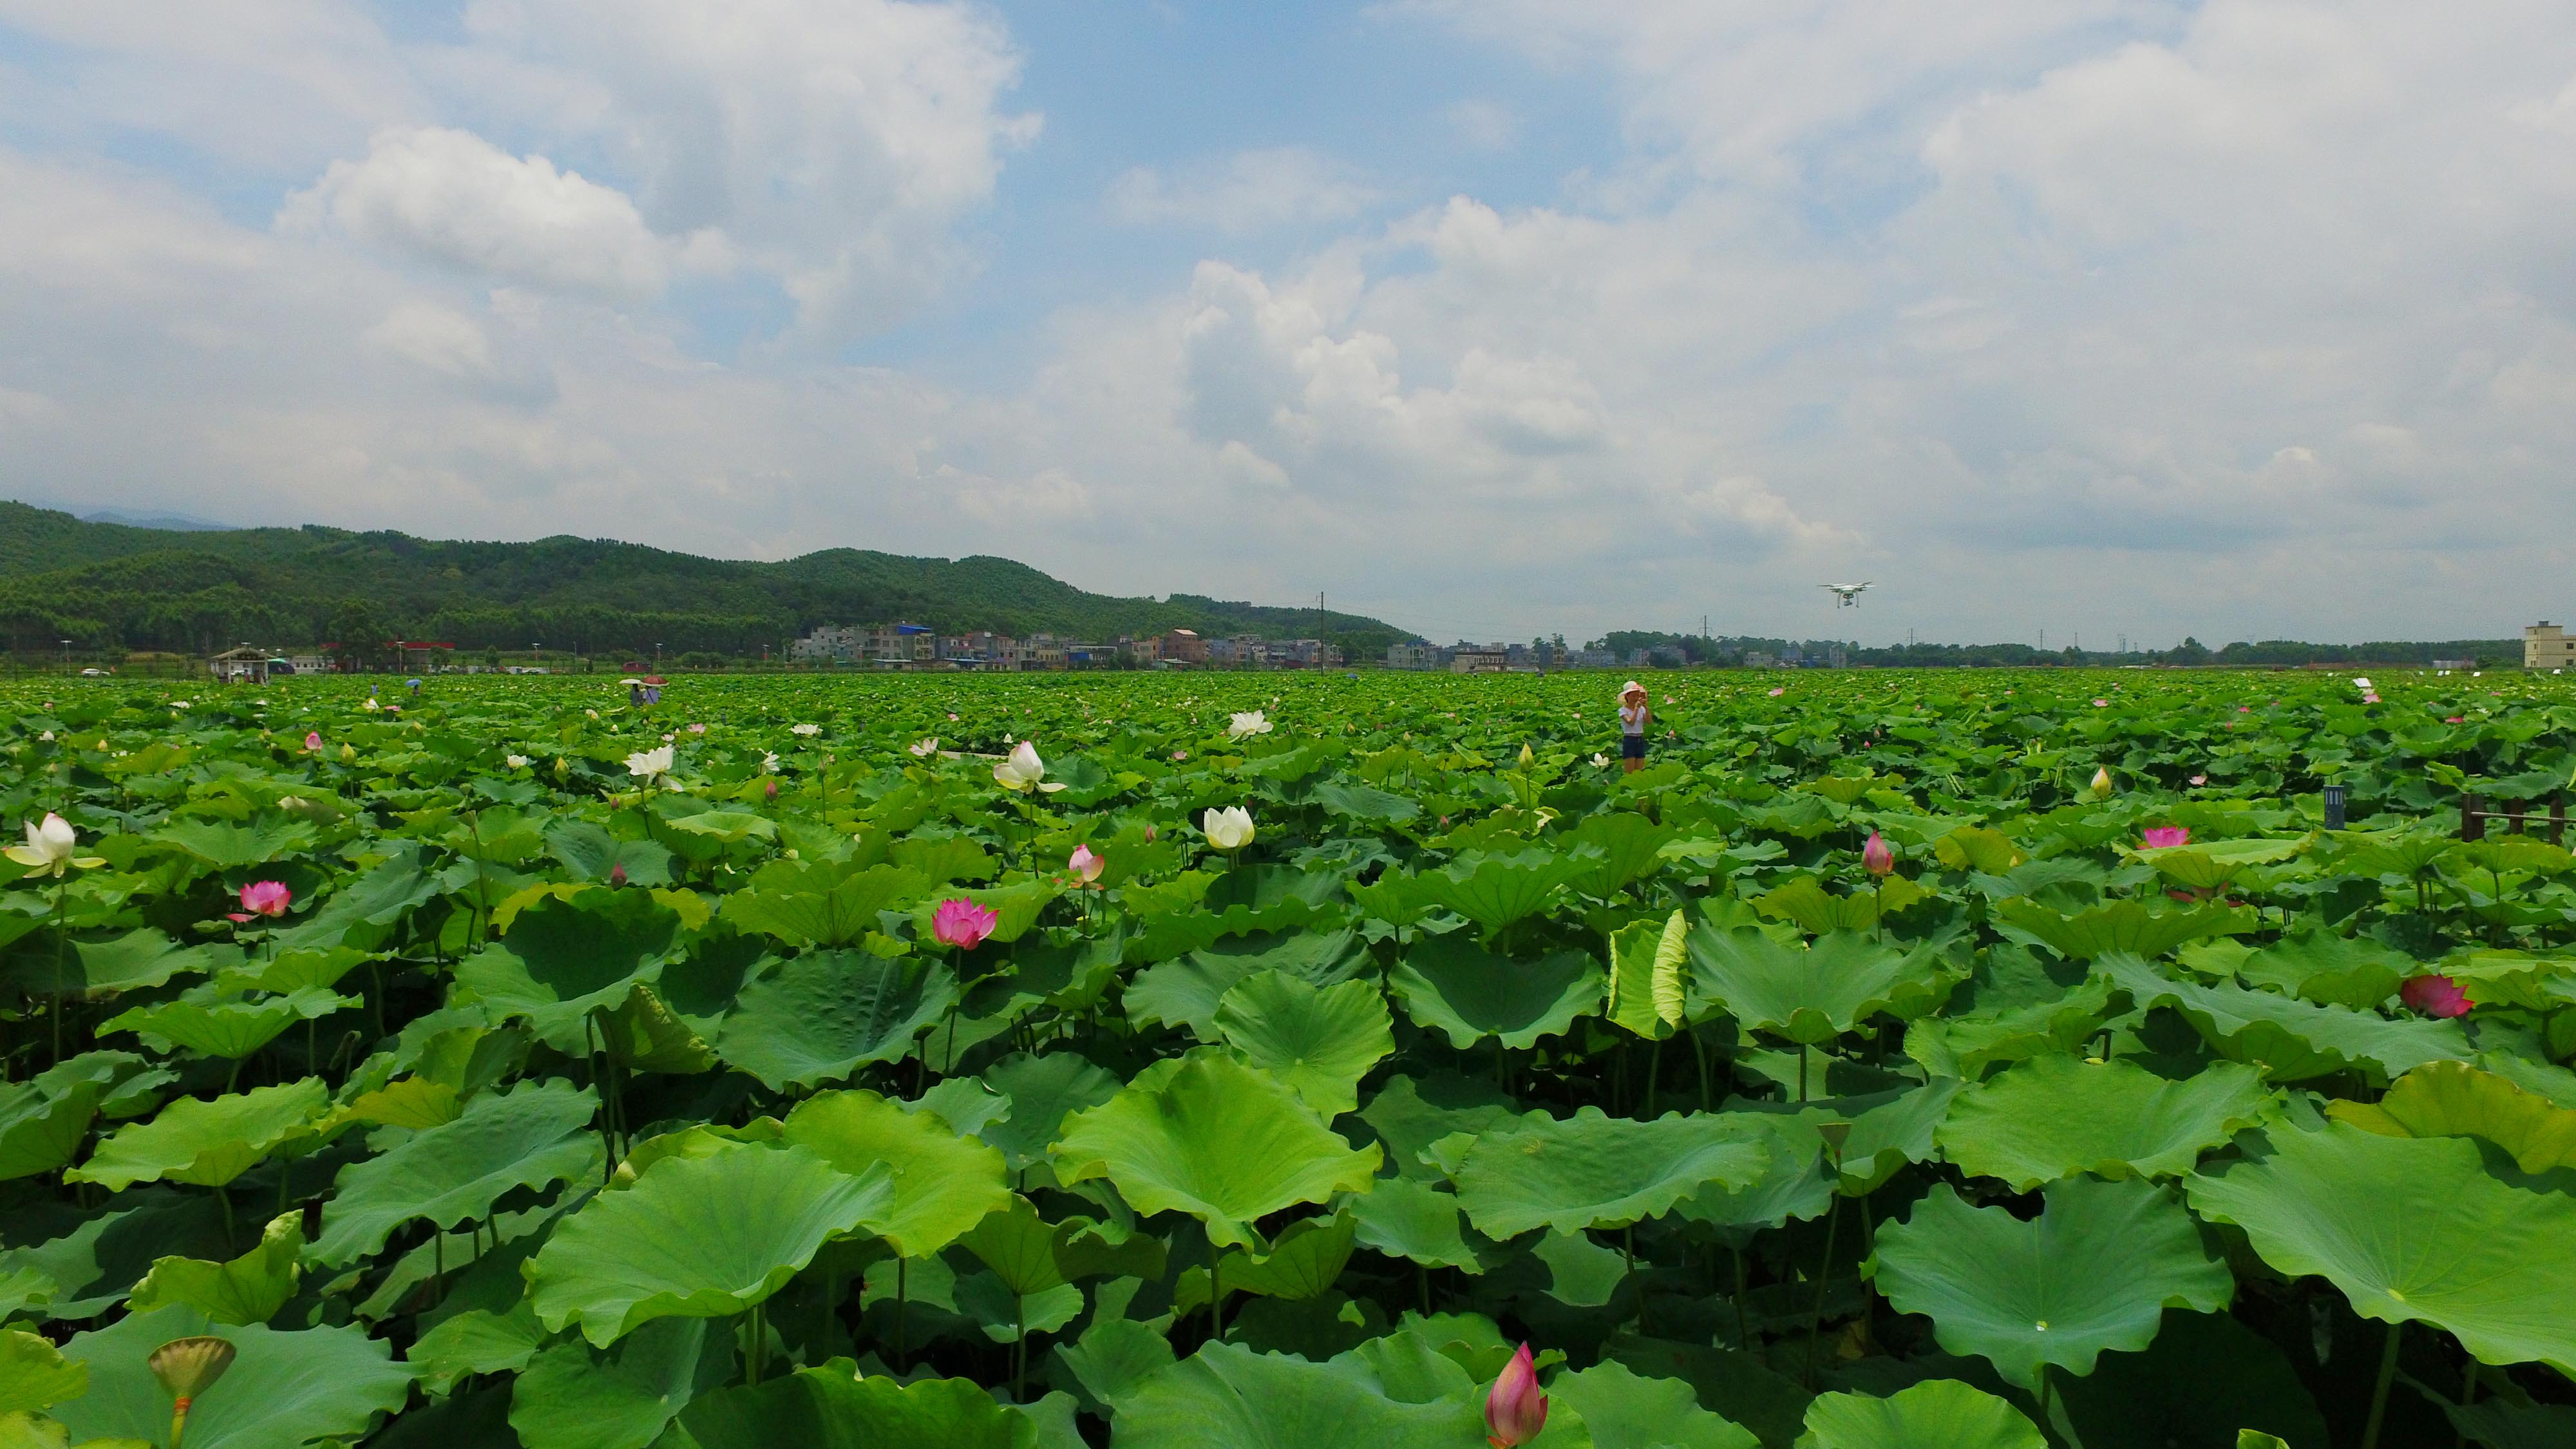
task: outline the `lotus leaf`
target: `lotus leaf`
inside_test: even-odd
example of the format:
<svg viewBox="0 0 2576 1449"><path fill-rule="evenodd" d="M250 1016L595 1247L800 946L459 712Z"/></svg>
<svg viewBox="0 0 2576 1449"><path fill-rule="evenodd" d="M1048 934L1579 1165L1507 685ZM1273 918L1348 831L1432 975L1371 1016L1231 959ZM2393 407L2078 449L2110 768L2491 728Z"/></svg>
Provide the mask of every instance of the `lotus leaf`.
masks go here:
<svg viewBox="0 0 2576 1449"><path fill-rule="evenodd" d="M66 1359L58 1348L42 1337L19 1329L0 1330L0 1415L41 1410L63 1400L75 1398L86 1392L89 1378L87 1364Z"/></svg>
<svg viewBox="0 0 2576 1449"><path fill-rule="evenodd" d="M2418 1020L2392 1021L2374 1014L2289 999L2268 992L2172 981L2135 956L2112 952L2095 961L2095 970L2130 997L2139 1009L2169 1005L2181 1013L2218 1050L2233 1059L2257 1064L2272 1081L2301 1081L2366 1064L2391 1077L2430 1061L2468 1058L2475 1053L2457 1021Z"/></svg>
<svg viewBox="0 0 2576 1449"><path fill-rule="evenodd" d="M1676 1203L1710 1188L1741 1190L1761 1179L1772 1159L1763 1128L1756 1120L1733 1114L1671 1114L1649 1121L1611 1117L1589 1106L1565 1120L1532 1113L1514 1127L1476 1137L1451 1175L1458 1185L1460 1205L1477 1230L1500 1240L1546 1225L1560 1232L1623 1226L1670 1211Z"/></svg>
<svg viewBox="0 0 2576 1449"><path fill-rule="evenodd" d="M2123 1059L2094 1063L2063 1056L2043 1056L2024 1062L1961 1094L1938 1131L1938 1142L1950 1161L1972 1175L1999 1178L2023 1192L2046 1182L2087 1172L2105 1177L2174 1177L2191 1171L2200 1154L2260 1120L2278 1099L2252 1067L2224 1061L2182 1081L2166 1081Z"/></svg>
<svg viewBox="0 0 2576 1449"><path fill-rule="evenodd" d="M1904 1018L1920 1015L1938 1006L1952 982L1933 943L1902 952L1846 932L1819 937L1810 948L1786 947L1757 930L1716 930L1704 924L1694 928L1689 938L1694 988L1744 1025L1804 1044L1827 1043L1883 1010Z"/></svg>
<svg viewBox="0 0 2576 1449"><path fill-rule="evenodd" d="M2251 913L2221 906L2158 913L2137 902L2124 900L2070 918L2031 901L2006 900L1996 908L2000 918L2068 958L2088 960L2119 952L2153 960L2187 943L2213 936L2240 934L2255 927Z"/></svg>
<svg viewBox="0 0 2576 1449"><path fill-rule="evenodd" d="M239 1325L266 1324L293 1294L300 1279L299 1257L305 1245L301 1212L281 1215L268 1223L256 1248L242 1256L222 1263L176 1256L160 1258L130 1293L126 1307L130 1313L143 1313L166 1304L184 1304L218 1323Z"/></svg>
<svg viewBox="0 0 2576 1449"><path fill-rule="evenodd" d="M979 1136L1003 1152L1010 1168L1015 1171L1044 1160L1059 1136L1067 1114L1103 1105L1118 1093L1121 1084L1116 1077L1074 1052L1052 1052L1037 1056L1014 1055L988 1068L982 1080L1008 1102L1008 1117L986 1124Z"/></svg>
<svg viewBox="0 0 2576 1449"><path fill-rule="evenodd" d="M1350 1211L1355 1224L1355 1239L1360 1245L1430 1267L1474 1268L1479 1261L1461 1232L1461 1211L1456 1196L1409 1178L1380 1179L1373 1190L1352 1200Z"/></svg>
<svg viewBox="0 0 2576 1449"><path fill-rule="evenodd" d="M625 1191L600 1195L565 1219L525 1269L534 1308L550 1333L576 1325L594 1346L604 1348L656 1317L726 1317L761 1302L787 1283L829 1240L880 1224L892 1210L891 1170L877 1165L856 1178L839 1172L804 1148L743 1146L711 1157L666 1160Z"/></svg>
<svg viewBox="0 0 2576 1449"><path fill-rule="evenodd" d="M134 1032L165 1052L173 1046L232 1060L252 1055L298 1021L321 1017L362 1004L357 999L338 995L322 988L306 987L286 996L256 1002L236 1001L206 1005L184 1000L129 1010L99 1024L99 1033Z"/></svg>
<svg viewBox="0 0 2576 1449"><path fill-rule="evenodd" d="M2512 1155L2523 1172L2537 1174L2560 1168L2576 1168L2576 1110L2564 1108L2501 1077L2458 1062L2434 1062L2401 1076L2377 1103L2338 1101L2328 1105L2329 1116L2372 1132L2401 1137L2472 1136L2491 1141Z"/></svg>
<svg viewBox="0 0 2576 1449"><path fill-rule="evenodd" d="M1955 1380L1930 1379L1882 1399L1848 1392L1819 1394L1806 1413L1806 1430L1797 1441L1796 1449L1988 1449L2047 1449L2048 1442L2036 1426L2010 1403Z"/></svg>
<svg viewBox="0 0 2576 1449"><path fill-rule="evenodd" d="M699 1397L681 1414L679 1424L695 1449L871 1449L899 1445L906 1449L1038 1449L1039 1427L1025 1412L998 1404L971 1380L927 1378L906 1384L885 1377L855 1377L844 1368L808 1368L757 1386L732 1388Z"/></svg>
<svg viewBox="0 0 2576 1449"><path fill-rule="evenodd" d="M2332 1122L2319 1131L2274 1128L2269 1155L2194 1177L2188 1184L2192 1206L2203 1217L2240 1226L2264 1261L2285 1274L2321 1274L2342 1292L2358 1315L2391 1323L2420 1319L2454 1335L2483 1362L2504 1364L2541 1360L2563 1373L2576 1373L2576 1325L2564 1308L2576 1299L2576 1197L2508 1183L2487 1171L2476 1143L2456 1137L2395 1138Z"/></svg>
<svg viewBox="0 0 2576 1449"><path fill-rule="evenodd" d="M501 1196L520 1188L537 1189L599 1171L600 1145L588 1131L598 1103L592 1091L555 1081L531 1083L474 1098L453 1121L419 1130L382 1155L343 1168L313 1252L322 1264L343 1265L379 1250L389 1235L405 1223L425 1218L441 1230L487 1218Z"/></svg>
<svg viewBox="0 0 2576 1449"><path fill-rule="evenodd" d="M668 1318L651 1321L603 1352L577 1338L558 1341L533 1356L513 1384L509 1423L524 1449L647 1449L696 1395L721 1385L732 1370L732 1346L703 1319Z"/></svg>
<svg viewBox="0 0 2576 1449"><path fill-rule="evenodd" d="M1214 1019L1219 1034L1247 1062L1286 1083L1327 1121L1356 1108L1358 1082L1375 1063L1394 1051L1390 1017L1379 989L1372 981L1351 980L1320 988L1282 972L1267 969L1244 978L1221 998Z"/></svg>
<svg viewBox="0 0 2576 1449"><path fill-rule="evenodd" d="M186 1443L193 1449L278 1449L363 1436L380 1415L400 1410L409 1397L415 1371L390 1361L390 1346L354 1327L321 1327L292 1331L217 1324L186 1307L174 1305L126 1316L107 1328L76 1335L63 1346L64 1356L89 1366L89 1393L55 1406L53 1413L77 1437L119 1437L162 1443L171 1420L170 1397L147 1368L147 1358L157 1346L181 1337L211 1335L231 1341L238 1355L218 1386L201 1396L189 1415Z"/></svg>
<svg viewBox="0 0 2576 1449"><path fill-rule="evenodd" d="M229 1183L277 1148L305 1135L328 1102L328 1088L318 1077L211 1099L179 1098L148 1120L131 1124L100 1142L87 1163L65 1173L66 1180L97 1183L115 1192L137 1183L165 1179L215 1188Z"/></svg>
<svg viewBox="0 0 2576 1449"><path fill-rule="evenodd" d="M1316 1364L1296 1356L1258 1353L1239 1344L1209 1343L1196 1354L1152 1375L1118 1403L1119 1449L1197 1449L1220 1444L1240 1449L1306 1449L1325 1444L1406 1444L1428 1449L1467 1449L1484 1437L1480 1409L1465 1397L1423 1403L1401 1402L1340 1364Z"/></svg>
<svg viewBox="0 0 2576 1449"><path fill-rule="evenodd" d="M2279 1347L2230 1315L2169 1310L2153 1343L2141 1353L2105 1353L2092 1375L2054 1384L2086 1449L2163 1449L2172 1444L2230 1445L2247 1425L2281 1435L2271 1443L2322 1449L2331 1442L2325 1422L2297 1372Z"/></svg>
<svg viewBox="0 0 2576 1449"><path fill-rule="evenodd" d="M1558 1403L1578 1414L1596 1449L1758 1449L1760 1442L1751 1432L1700 1407L1690 1387L1677 1379L1644 1379L1613 1359L1577 1373L1560 1373L1545 1386L1553 1409Z"/></svg>
<svg viewBox="0 0 2576 1449"><path fill-rule="evenodd" d="M1217 1244L1238 1247L1254 1242L1250 1222L1296 1203L1320 1201L1338 1191L1366 1192L1382 1157L1376 1146L1354 1151L1331 1134L1289 1087L1264 1073L1221 1056L1193 1056L1153 1085L1133 1084L1103 1105L1069 1115L1053 1154L1058 1176L1068 1184L1104 1177L1140 1212L1183 1211L1199 1218Z"/></svg>
<svg viewBox="0 0 2576 1449"><path fill-rule="evenodd" d="M936 1115L909 1112L869 1091L852 1090L819 1094L800 1103L785 1120L783 1140L807 1148L840 1172L856 1177L881 1162L891 1171L892 1204L879 1217L877 1229L901 1255L920 1258L936 1253L1010 1201L1003 1155L980 1141L960 1136Z"/></svg>
<svg viewBox="0 0 2576 1449"><path fill-rule="evenodd" d="M1496 1037L1508 1048L1529 1048L1542 1038L1563 1035L1581 1017L1599 1008L1607 984L1600 968L1581 952L1558 952L1533 961L1492 955L1458 933L1420 938L1406 952L1390 978L1393 990L1417 1025L1442 1032L1452 1045L1462 1050L1487 1037Z"/></svg>
<svg viewBox="0 0 2576 1449"><path fill-rule="evenodd" d="M947 1013L957 1000L957 983L946 965L905 958L886 959L864 951L818 951L795 956L744 987L714 1044L726 1062L755 1076L774 1091L844 1079L864 1063L897 1060L911 1052L913 1039Z"/></svg>
<svg viewBox="0 0 2576 1449"><path fill-rule="evenodd" d="M1949 1353L1982 1355L2011 1383L2034 1390L2047 1364L2088 1375L2104 1349L2141 1350L2153 1339L2167 1305L2213 1312L2228 1305L2234 1283L2224 1264L2212 1258L2197 1226L2167 1192L2142 1182L2070 1178L2046 1186L2042 1214L2026 1223L2001 1208L1970 1208L1945 1183L1916 1205L1906 1222L1880 1229L1876 1283L1893 1307L1932 1318L1937 1339Z"/></svg>
<svg viewBox="0 0 2576 1449"><path fill-rule="evenodd" d="M75 1081L57 1094L38 1082L0 1083L0 1182L59 1170L76 1155L99 1105L100 1087L95 1082Z"/></svg>
<svg viewBox="0 0 2576 1449"><path fill-rule="evenodd" d="M570 900L548 900L516 917L505 940L485 947L456 966L455 982L488 1008L495 1018L524 1017L537 1035L561 1052L587 1055L586 1029L590 1011L621 1005L634 982L652 982L675 952L680 918L642 890L590 890Z"/></svg>

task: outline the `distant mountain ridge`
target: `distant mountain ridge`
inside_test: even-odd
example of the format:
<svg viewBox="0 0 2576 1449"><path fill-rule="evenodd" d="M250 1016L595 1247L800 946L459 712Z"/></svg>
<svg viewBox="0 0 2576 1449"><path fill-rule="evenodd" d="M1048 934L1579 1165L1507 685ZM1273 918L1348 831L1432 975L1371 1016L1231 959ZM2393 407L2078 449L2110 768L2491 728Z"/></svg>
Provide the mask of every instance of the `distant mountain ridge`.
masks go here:
<svg viewBox="0 0 2576 1449"><path fill-rule="evenodd" d="M628 543L558 536L515 543L428 540L393 531L357 532L321 527L182 530L83 520L67 512L0 500L0 624L13 651L47 650L66 637L87 648L198 650L244 641L283 648L365 636L434 638L467 647L578 649L593 653L650 650L756 655L818 625L913 621L951 632L1053 633L1088 640L1190 627L1204 633L1313 637L1318 612L1174 594L1163 600L1095 595L1014 560L979 555L949 561L838 547L775 563L711 559ZM1322 628L1357 659L1410 635L1375 618L1327 612Z"/></svg>

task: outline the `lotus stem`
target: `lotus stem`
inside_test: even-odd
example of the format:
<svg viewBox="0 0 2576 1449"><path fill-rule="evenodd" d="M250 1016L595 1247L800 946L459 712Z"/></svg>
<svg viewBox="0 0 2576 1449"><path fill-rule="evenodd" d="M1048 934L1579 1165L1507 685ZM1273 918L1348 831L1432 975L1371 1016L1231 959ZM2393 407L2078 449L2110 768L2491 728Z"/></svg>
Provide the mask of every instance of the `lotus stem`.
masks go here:
<svg viewBox="0 0 2576 1449"><path fill-rule="evenodd" d="M2381 1358L2360 1449L2377 1449L2384 1421L2387 1402L2397 1367L2402 1337L2403 1321L2391 1321L2388 1325Z"/></svg>
<svg viewBox="0 0 2576 1449"><path fill-rule="evenodd" d="M1218 1247L1210 1264L1210 1304L1212 1319L1212 1337L1221 1343L1224 1338L1223 1301L1220 1280L1223 1250Z"/></svg>
<svg viewBox="0 0 2576 1449"><path fill-rule="evenodd" d="M55 925L56 947L54 966L54 993L48 1016L52 1035L51 1064L59 1065L63 1059L62 1042L62 1017L67 1001L65 986L65 958L67 947L66 882L58 880L55 892Z"/></svg>
<svg viewBox="0 0 2576 1449"><path fill-rule="evenodd" d="M1838 1189L1829 1205L1828 1222L1822 1257L1819 1264L1816 1293L1811 1306L1810 1324L1803 1380L1805 1386L1812 1390L1815 1383L1816 1351L1820 1332L1821 1314L1830 1281L1831 1258L1834 1249L1842 1197Z"/></svg>
<svg viewBox="0 0 2576 1449"><path fill-rule="evenodd" d="M1656 1117L1659 1097L1659 1081L1660 1053L1663 1042L1660 1037L1651 1042L1645 1098L1645 1119L1651 1121Z"/></svg>
<svg viewBox="0 0 2576 1449"><path fill-rule="evenodd" d="M2463 1410L2476 1401L2483 1363L2472 1353L2467 1360L2464 1376L2461 1404ZM2461 1430L2455 1440L2456 1449L2466 1449L2468 1442L2466 1431Z"/></svg>
<svg viewBox="0 0 2576 1449"><path fill-rule="evenodd" d="M766 1348L765 1300L751 1306L748 1312L749 1343L746 1362L746 1386L757 1386L761 1380L765 1366Z"/></svg>
<svg viewBox="0 0 2576 1449"><path fill-rule="evenodd" d="M1809 1061L1810 1049L1809 1044L1801 1042L1799 1048L1798 1102L1802 1104L1809 1100Z"/></svg>
<svg viewBox="0 0 2576 1449"><path fill-rule="evenodd" d="M183 1443L185 1424L192 1401L189 1397L182 1396L176 1399L170 1433L170 1449L180 1449Z"/></svg>
<svg viewBox="0 0 2576 1449"><path fill-rule="evenodd" d="M908 1258L897 1255L897 1292L895 1314L895 1331L896 1365L899 1372L908 1371L908 1344L906 1318L908 1279Z"/></svg>

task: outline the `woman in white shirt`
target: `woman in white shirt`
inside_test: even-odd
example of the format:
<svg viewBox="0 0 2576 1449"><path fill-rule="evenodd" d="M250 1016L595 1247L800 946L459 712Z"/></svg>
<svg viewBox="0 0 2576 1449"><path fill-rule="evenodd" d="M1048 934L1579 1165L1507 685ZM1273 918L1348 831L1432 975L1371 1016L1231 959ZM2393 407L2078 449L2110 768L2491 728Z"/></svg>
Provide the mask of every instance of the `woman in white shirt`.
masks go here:
<svg viewBox="0 0 2576 1449"><path fill-rule="evenodd" d="M1651 715L1647 701L1647 692L1640 682L1631 680L1622 688L1618 714L1622 732L1622 759L1624 772L1633 773L1642 767L1645 754L1645 734Z"/></svg>

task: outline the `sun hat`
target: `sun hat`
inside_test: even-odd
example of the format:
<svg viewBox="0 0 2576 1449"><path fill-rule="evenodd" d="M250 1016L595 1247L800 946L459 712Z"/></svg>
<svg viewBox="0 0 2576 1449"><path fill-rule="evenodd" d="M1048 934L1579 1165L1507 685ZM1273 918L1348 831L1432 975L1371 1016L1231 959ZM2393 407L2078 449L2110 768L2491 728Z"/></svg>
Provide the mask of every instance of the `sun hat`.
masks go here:
<svg viewBox="0 0 2576 1449"><path fill-rule="evenodd" d="M1638 681L1631 679L1622 688L1619 693L1619 697L1623 699L1630 694L1642 694L1646 693L1644 686Z"/></svg>

